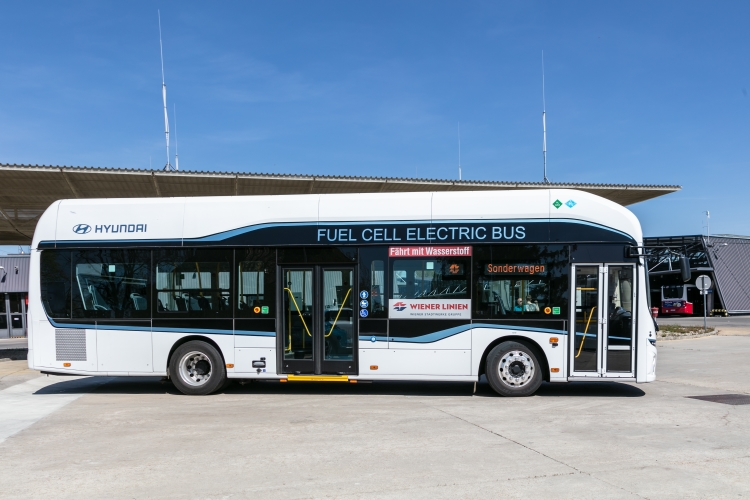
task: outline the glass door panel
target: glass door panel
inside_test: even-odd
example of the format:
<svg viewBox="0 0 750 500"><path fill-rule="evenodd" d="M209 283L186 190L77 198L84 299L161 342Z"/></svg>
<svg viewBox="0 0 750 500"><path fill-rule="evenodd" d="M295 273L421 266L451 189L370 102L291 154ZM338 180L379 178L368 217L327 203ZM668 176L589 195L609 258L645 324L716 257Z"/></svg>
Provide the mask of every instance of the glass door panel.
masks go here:
<svg viewBox="0 0 750 500"><path fill-rule="evenodd" d="M0 338L7 338L11 335L8 329L8 323L6 304L6 294L0 292Z"/></svg>
<svg viewBox="0 0 750 500"><path fill-rule="evenodd" d="M625 372L629 373L633 371L633 335L634 331L633 310L635 299L633 273L633 266L608 266L607 271L607 308L607 339L606 372Z"/></svg>
<svg viewBox="0 0 750 500"><path fill-rule="evenodd" d="M11 337L23 337L26 335L25 322L25 294L21 293L8 293L8 311L10 334Z"/></svg>
<svg viewBox="0 0 750 500"><path fill-rule="evenodd" d="M575 297L574 314L573 341L571 346L572 376L616 377L632 377L634 369L635 347L635 326L633 320L636 301L634 275L635 269L633 265L609 265L604 264L574 266L574 291Z"/></svg>
<svg viewBox="0 0 750 500"><path fill-rule="evenodd" d="M325 340L324 360L349 361L353 360L354 335L353 298L354 293L352 288L353 276L353 271L345 269L323 269L323 278L324 319L323 332Z"/></svg>
<svg viewBox="0 0 750 500"><path fill-rule="evenodd" d="M283 356L282 372L296 374L357 374L356 357L358 337L354 303L356 292L353 288L354 280L354 267L332 267L316 265L309 268L282 268L282 291L283 305L281 312Z"/></svg>
<svg viewBox="0 0 750 500"><path fill-rule="evenodd" d="M282 288L283 304L282 313L284 353L283 351L284 366L291 372L314 372L314 324L313 269L284 269L283 273Z"/></svg>
<svg viewBox="0 0 750 500"><path fill-rule="evenodd" d="M573 372L583 372L598 373L600 314L599 299L600 293L599 266L575 266L575 275L574 336L572 345L573 353Z"/></svg>

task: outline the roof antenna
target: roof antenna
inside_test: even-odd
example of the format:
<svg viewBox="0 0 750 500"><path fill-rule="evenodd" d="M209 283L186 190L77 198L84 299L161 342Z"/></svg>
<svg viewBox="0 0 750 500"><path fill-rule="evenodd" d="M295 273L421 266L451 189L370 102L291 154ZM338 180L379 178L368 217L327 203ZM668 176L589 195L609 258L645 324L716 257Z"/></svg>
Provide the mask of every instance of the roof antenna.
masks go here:
<svg viewBox="0 0 750 500"><path fill-rule="evenodd" d="M460 122L458 122L458 167L459 181L462 180L461 156L460 134Z"/></svg>
<svg viewBox="0 0 750 500"><path fill-rule="evenodd" d="M160 50L162 77L162 87L163 101L165 125L166 148L167 162L164 168L165 171L172 171L177 169L171 165L170 161L169 144L169 128L167 107L166 98L166 88L164 75L163 54L162 36L161 32L160 17L160 11L157 9L159 24Z"/></svg>
<svg viewBox="0 0 750 500"><path fill-rule="evenodd" d="M706 217L706 244L710 246L710 213L707 209L704 213Z"/></svg>
<svg viewBox="0 0 750 500"><path fill-rule="evenodd" d="M175 170L179 170L178 153L177 127L176 106L176 104L174 104L174 110L175 132Z"/></svg>
<svg viewBox="0 0 750 500"><path fill-rule="evenodd" d="M550 181L547 177L546 152L546 103L545 99L544 78L544 65L543 50L542 52L542 68L543 72L542 76L543 92L543 111L542 115L543 129L543 152L544 174L543 182L549 185Z"/></svg>

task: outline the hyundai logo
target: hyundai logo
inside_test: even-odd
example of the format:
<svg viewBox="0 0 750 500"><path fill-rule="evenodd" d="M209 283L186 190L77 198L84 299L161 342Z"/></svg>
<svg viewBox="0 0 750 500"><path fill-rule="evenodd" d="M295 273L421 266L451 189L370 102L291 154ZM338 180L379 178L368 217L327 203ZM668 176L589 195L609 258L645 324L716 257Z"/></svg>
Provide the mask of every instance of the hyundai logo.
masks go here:
<svg viewBox="0 0 750 500"><path fill-rule="evenodd" d="M87 224L78 224L73 227L73 231L77 234L86 234L90 232L92 227Z"/></svg>

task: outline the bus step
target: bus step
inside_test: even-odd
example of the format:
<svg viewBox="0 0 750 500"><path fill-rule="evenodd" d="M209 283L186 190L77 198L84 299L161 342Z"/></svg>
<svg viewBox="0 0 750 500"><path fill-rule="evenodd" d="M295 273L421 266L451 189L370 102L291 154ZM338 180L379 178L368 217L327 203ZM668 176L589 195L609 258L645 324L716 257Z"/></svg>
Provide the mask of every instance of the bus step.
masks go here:
<svg viewBox="0 0 750 500"><path fill-rule="evenodd" d="M287 378L289 382L348 382L349 380L348 375L296 375L290 374Z"/></svg>

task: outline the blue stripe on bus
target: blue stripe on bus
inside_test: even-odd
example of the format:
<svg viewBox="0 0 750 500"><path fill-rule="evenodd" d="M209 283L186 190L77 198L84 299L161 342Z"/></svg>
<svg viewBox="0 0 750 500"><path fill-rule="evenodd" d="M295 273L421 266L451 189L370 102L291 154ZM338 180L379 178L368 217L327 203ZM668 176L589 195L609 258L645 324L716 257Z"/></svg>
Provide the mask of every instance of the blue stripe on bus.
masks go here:
<svg viewBox="0 0 750 500"><path fill-rule="evenodd" d="M234 330L234 335L252 336L275 337L277 333L273 332L255 331L238 330Z"/></svg>
<svg viewBox="0 0 750 500"><path fill-rule="evenodd" d="M147 327L98 324L84 324L56 323L53 319L47 318L55 328L75 328L82 329L115 330L192 333L253 336L275 337L277 333L269 332L238 330L234 331L230 330L187 328ZM408 343L430 343L445 339L474 328L486 328L544 333L562 335L566 335L566 331L560 330L526 327L521 327L513 325L505 325L474 323L451 328L412 338L402 337L386 337L376 336L376 341L386 341ZM360 335L358 340L371 341L372 336ZM591 333L586 336L596 336ZM618 337L609 337L614 338L623 339Z"/></svg>
<svg viewBox="0 0 750 500"><path fill-rule="evenodd" d="M233 335L275 337L277 333L271 332L238 330L234 331L230 330L191 328L144 327L140 326L110 325L102 324L88 324L58 323L48 317L48 319L55 328L73 328L78 329L135 331L169 332L192 333L227 335Z"/></svg>
<svg viewBox="0 0 750 500"><path fill-rule="evenodd" d="M389 340L393 342L410 343L433 343L450 337L474 328L487 328L507 330L524 331L562 335L566 335L566 331L560 330L526 327L520 327L513 325L487 324L481 323L474 323L451 328L412 338L402 337L390 337Z"/></svg>
<svg viewBox="0 0 750 500"><path fill-rule="evenodd" d="M87 329L117 330L144 331L151 331L152 327L134 326L106 325L86 324L60 323L56 323L52 318L48 318L49 322L56 328L64 328Z"/></svg>
<svg viewBox="0 0 750 500"><path fill-rule="evenodd" d="M372 342L372 340L373 336L376 340L376 342L384 342L388 340L387 337L376 336L368 335L360 335L359 338L360 341L368 341Z"/></svg>

